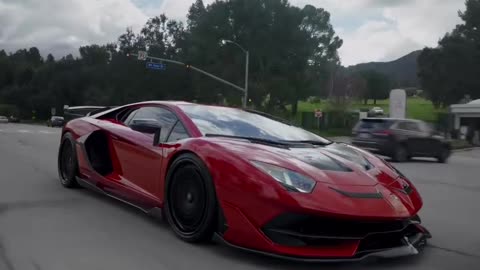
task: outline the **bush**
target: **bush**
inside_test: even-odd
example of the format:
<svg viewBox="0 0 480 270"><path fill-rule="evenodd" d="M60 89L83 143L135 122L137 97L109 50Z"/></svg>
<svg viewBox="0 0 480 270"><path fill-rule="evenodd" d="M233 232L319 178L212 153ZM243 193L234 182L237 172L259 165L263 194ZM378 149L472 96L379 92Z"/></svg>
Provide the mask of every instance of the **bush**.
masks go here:
<svg viewBox="0 0 480 270"><path fill-rule="evenodd" d="M18 108L14 105L8 104L0 104L0 115L6 116L8 117L13 115L14 116L18 117L19 112Z"/></svg>

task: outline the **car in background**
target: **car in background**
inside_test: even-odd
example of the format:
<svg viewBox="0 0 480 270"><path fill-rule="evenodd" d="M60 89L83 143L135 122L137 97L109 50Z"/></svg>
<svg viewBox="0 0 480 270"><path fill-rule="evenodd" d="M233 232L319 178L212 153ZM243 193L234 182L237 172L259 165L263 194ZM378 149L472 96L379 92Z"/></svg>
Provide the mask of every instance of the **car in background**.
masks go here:
<svg viewBox="0 0 480 270"><path fill-rule="evenodd" d="M19 118L14 116L10 116L8 119L8 122L13 123L19 123L20 121L20 119Z"/></svg>
<svg viewBox="0 0 480 270"><path fill-rule="evenodd" d="M390 156L394 161L403 162L414 157L431 157L436 158L440 163L445 163L451 154L451 146L449 141L439 134L429 125L423 121L411 119L377 118L364 118L357 123L352 132L353 137L352 142L353 145L381 155Z"/></svg>
<svg viewBox="0 0 480 270"><path fill-rule="evenodd" d="M384 115L384 110L380 107L374 107L372 108L368 111L368 115L369 117L382 116Z"/></svg>
<svg viewBox="0 0 480 270"><path fill-rule="evenodd" d="M47 122L47 126L52 127L63 127L64 125L64 117L60 116L52 116Z"/></svg>
<svg viewBox="0 0 480 270"><path fill-rule="evenodd" d="M8 118L5 116L0 116L0 123L8 123Z"/></svg>

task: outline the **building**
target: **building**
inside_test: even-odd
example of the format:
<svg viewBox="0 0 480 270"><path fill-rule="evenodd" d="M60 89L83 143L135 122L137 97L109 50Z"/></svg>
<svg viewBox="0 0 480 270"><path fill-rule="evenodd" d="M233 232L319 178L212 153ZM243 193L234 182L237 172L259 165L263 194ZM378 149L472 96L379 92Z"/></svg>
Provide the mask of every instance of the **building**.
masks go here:
<svg viewBox="0 0 480 270"><path fill-rule="evenodd" d="M480 124L480 98L469 102L465 104L455 104L450 106L450 112L453 116L453 127L457 134L459 134L461 138L472 140L477 143L479 142Z"/></svg>

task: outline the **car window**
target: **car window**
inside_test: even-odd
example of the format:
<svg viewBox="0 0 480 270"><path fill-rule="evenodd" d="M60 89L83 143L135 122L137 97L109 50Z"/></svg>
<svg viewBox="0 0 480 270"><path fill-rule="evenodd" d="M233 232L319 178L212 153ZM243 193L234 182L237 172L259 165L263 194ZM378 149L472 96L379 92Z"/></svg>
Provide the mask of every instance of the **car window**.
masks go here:
<svg viewBox="0 0 480 270"><path fill-rule="evenodd" d="M174 125L177 121L177 117L173 113L168 110L164 109L160 107L156 107L152 106L153 107L143 107L138 109L131 113L124 124L128 125L137 119L153 119L159 122L160 126L161 126L160 141L164 142L170 131Z"/></svg>
<svg viewBox="0 0 480 270"><path fill-rule="evenodd" d="M188 138L189 136L185 128L181 122L179 121L178 120L171 132L167 140L167 142L174 142L183 139Z"/></svg>
<svg viewBox="0 0 480 270"><path fill-rule="evenodd" d="M416 132L420 131L420 129L417 123L415 122L406 122L406 124L407 130L411 131L415 131Z"/></svg>
<svg viewBox="0 0 480 270"><path fill-rule="evenodd" d="M402 130L408 130L408 123L406 122L399 122L396 124L396 128Z"/></svg>

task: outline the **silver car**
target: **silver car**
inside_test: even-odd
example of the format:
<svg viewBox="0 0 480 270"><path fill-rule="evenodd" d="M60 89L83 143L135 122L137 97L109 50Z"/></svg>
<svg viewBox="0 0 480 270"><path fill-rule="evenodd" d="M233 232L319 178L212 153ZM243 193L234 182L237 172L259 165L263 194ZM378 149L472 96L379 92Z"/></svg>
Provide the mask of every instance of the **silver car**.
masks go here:
<svg viewBox="0 0 480 270"><path fill-rule="evenodd" d="M0 123L8 123L9 122L7 117L5 116L0 116Z"/></svg>

